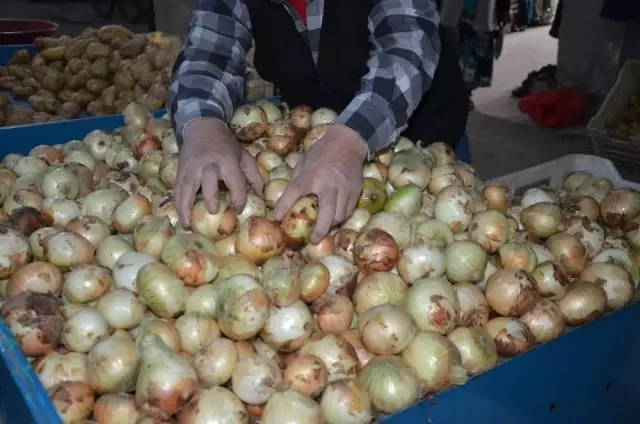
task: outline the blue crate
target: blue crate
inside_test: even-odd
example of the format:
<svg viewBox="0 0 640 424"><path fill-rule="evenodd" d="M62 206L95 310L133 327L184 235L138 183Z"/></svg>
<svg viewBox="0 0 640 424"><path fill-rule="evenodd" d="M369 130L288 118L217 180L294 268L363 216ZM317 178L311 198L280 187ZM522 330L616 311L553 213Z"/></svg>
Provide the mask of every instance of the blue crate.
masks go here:
<svg viewBox="0 0 640 424"><path fill-rule="evenodd" d="M32 54L38 53L38 48L32 44L26 44L24 45L0 45L0 65L5 65L13 56L17 51L24 49L28 50Z"/></svg>

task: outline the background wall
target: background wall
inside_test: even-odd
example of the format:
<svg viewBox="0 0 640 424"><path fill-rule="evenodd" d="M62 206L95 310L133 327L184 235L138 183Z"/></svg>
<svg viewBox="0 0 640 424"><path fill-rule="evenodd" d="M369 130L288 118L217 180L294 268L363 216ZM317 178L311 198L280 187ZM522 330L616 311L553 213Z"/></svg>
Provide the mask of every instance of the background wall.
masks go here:
<svg viewBox="0 0 640 424"><path fill-rule="evenodd" d="M192 16L192 13L196 5L197 0L154 0L154 7L156 18L156 30L172 34L184 38L188 30Z"/></svg>

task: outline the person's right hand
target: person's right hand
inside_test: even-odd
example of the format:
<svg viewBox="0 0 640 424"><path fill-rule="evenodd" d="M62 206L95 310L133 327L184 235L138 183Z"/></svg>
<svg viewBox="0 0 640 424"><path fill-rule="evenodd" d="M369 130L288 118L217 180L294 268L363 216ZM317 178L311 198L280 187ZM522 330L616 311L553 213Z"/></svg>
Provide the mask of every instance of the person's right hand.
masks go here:
<svg viewBox="0 0 640 424"><path fill-rule="evenodd" d="M245 206L249 185L255 195L262 197L264 182L255 159L251 156L233 136L225 124L221 121L211 118L200 118L189 123L186 127L184 133L184 141L181 147L177 174L174 186L174 197L182 226L188 229L191 223L191 212L198 190L202 186L202 196L209 213L214 214L218 212L219 206L219 193L218 186L219 180L223 180L230 192L230 199L232 206L240 213Z"/></svg>

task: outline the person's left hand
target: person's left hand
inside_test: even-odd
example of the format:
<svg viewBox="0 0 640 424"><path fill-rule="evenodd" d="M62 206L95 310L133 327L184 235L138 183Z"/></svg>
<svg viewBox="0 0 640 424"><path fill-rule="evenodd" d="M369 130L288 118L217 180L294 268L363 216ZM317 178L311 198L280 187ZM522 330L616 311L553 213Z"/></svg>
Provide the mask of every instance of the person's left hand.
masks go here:
<svg viewBox="0 0 640 424"><path fill-rule="evenodd" d="M298 199L306 195L315 195L318 200L318 217L310 241L314 244L319 243L328 233L332 226L342 222L355 208L360 197L363 182L362 171L362 166L367 156L367 148L364 141L357 132L343 125L334 125L327 131L325 135L312 146L295 168L292 179L285 191L277 203L275 210L275 219L280 221Z"/></svg>

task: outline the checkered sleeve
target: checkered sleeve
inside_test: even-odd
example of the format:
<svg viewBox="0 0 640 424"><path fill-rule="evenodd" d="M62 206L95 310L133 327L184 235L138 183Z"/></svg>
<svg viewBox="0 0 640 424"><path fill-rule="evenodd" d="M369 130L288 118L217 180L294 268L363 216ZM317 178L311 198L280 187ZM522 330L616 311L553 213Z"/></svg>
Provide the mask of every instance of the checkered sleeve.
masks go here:
<svg viewBox="0 0 640 424"><path fill-rule="evenodd" d="M246 67L246 58L252 42L249 14L243 0L198 0L184 46L174 66L171 86L167 101L170 116L178 138L181 142L184 129L190 121L203 117L213 117L227 122L234 108L238 106L242 100L244 88L244 74Z"/></svg>
<svg viewBox="0 0 640 424"><path fill-rule="evenodd" d="M406 127L408 120L426 91L430 88L439 57L440 43L438 32L439 18L435 2L431 0L376 0L369 18L370 41L372 48L368 62L368 72L362 79L361 88L352 101L339 116L336 122L350 127L358 132L366 142L371 155L393 142Z"/></svg>

